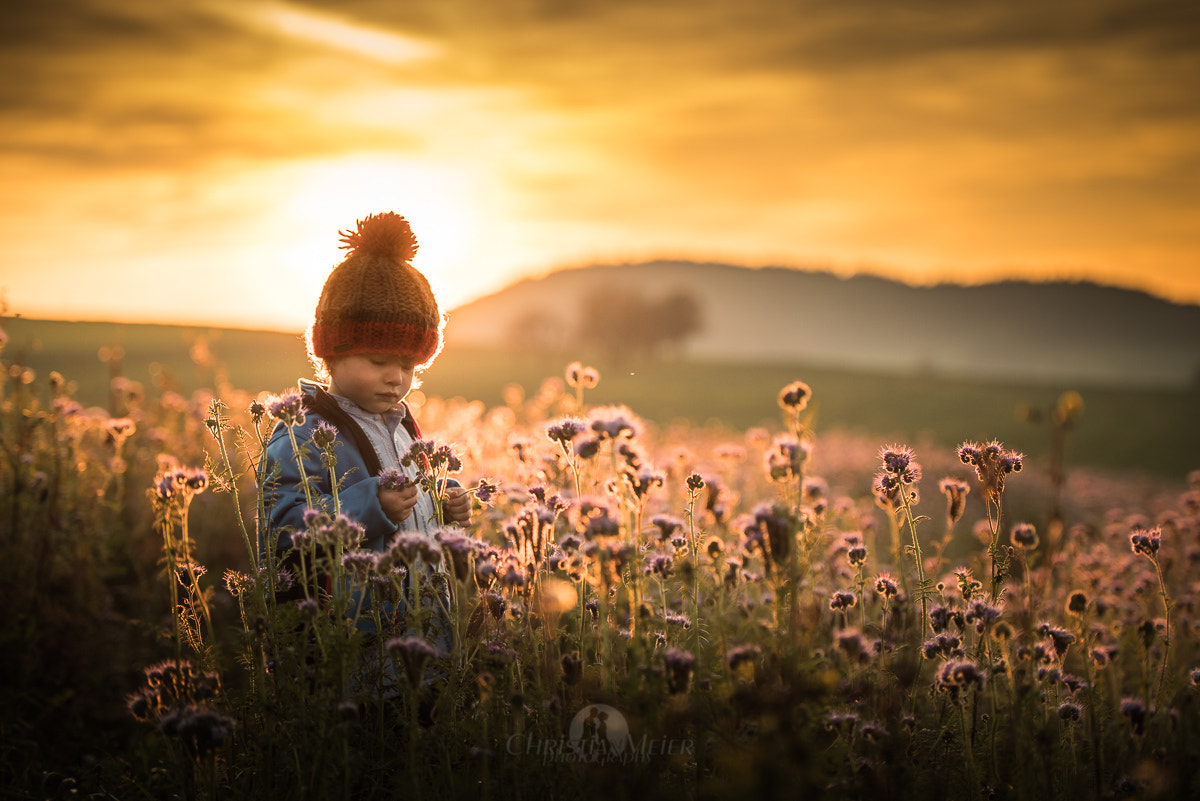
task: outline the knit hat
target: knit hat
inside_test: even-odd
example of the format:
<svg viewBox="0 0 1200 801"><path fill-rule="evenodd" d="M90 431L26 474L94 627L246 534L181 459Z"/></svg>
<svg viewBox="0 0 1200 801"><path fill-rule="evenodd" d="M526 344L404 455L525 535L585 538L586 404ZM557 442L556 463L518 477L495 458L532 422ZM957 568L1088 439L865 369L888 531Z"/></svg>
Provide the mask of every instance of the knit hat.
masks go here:
<svg viewBox="0 0 1200 801"><path fill-rule="evenodd" d="M405 217L387 211L358 220L356 231L340 231L342 247L350 251L346 259L334 268L325 283L315 311L314 323L309 333L309 346L312 354L324 360L340 356L369 353L388 353L406 356L417 367L428 367L441 348L443 319L427 279L409 263L417 251L417 242Z"/></svg>

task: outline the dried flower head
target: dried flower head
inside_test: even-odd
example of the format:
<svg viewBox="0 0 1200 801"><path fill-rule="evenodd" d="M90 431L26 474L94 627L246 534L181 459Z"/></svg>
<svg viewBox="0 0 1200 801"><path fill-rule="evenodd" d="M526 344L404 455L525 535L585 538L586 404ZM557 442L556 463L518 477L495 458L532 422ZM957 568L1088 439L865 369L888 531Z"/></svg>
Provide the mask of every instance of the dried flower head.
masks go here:
<svg viewBox="0 0 1200 801"><path fill-rule="evenodd" d="M566 383L570 386L576 388L594 388L598 383L600 375L596 368L589 366L584 366L580 361L575 361L568 365L565 372Z"/></svg>
<svg viewBox="0 0 1200 801"><path fill-rule="evenodd" d="M951 525L959 521L965 512L966 497L969 492L969 485L963 481L951 478L944 478L939 483L939 489L947 496L947 519Z"/></svg>
<svg viewBox="0 0 1200 801"><path fill-rule="evenodd" d="M807 406L812 396L811 387L802 381L794 381L781 389L778 395L777 402L781 408L794 414L804 410Z"/></svg>

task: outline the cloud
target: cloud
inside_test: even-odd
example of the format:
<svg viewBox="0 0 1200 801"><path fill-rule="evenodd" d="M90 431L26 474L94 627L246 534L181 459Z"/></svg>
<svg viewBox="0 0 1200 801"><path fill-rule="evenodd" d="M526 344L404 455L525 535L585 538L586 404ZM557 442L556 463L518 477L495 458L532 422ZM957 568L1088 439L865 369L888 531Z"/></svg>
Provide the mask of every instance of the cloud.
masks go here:
<svg viewBox="0 0 1200 801"><path fill-rule="evenodd" d="M1134 0L1064 0L1055 3L858 0L655 0L492 0L358 0L299 3L216 0L160 5L129 0L64 0L55 4L17 4L0 34L0 70L18 78L0 84L0 169L21 179L0 206L12 234L53 231L60 197L71 196L70 212L113 228L113 263L141 225L200 216L211 225L258 214L274 186L254 193L254 203L222 187L247 185L249 175L332 174L318 165L350 164L359 155L388 160L399 175L417 165L455 177L457 190L506 243L506 269L554 267L564 259L684 255L740 261L876 263L923 275L1016 268L1098 270L1133 283L1154 270L1177 271L1200 255L1200 99L1191 86L1200 70L1200 27L1193 4Z"/></svg>

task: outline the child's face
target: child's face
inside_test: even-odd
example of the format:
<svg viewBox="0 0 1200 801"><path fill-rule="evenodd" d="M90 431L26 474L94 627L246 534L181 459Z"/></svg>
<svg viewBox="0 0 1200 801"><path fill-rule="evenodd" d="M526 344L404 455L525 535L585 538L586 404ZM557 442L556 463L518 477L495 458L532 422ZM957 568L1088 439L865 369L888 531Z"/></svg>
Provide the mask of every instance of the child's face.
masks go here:
<svg viewBox="0 0 1200 801"><path fill-rule="evenodd" d="M349 399L371 414L381 414L395 407L408 393L412 386L414 375L414 367L407 358L392 354L374 353L345 356L331 361L327 364L330 376L330 392Z"/></svg>

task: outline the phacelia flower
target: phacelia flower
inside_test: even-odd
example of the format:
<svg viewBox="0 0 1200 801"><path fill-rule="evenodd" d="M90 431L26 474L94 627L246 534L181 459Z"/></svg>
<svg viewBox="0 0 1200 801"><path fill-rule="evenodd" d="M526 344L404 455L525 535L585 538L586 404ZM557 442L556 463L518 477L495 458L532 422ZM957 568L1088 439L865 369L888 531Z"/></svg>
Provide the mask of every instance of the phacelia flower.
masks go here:
<svg viewBox="0 0 1200 801"><path fill-rule="evenodd" d="M402 470L395 468L387 468L380 473L378 478L380 488L387 490L403 490L414 483L409 475Z"/></svg>
<svg viewBox="0 0 1200 801"><path fill-rule="evenodd" d="M970 442L963 443L958 450L960 461L964 464L973 466L981 485L981 491L986 501L990 502L1003 491L1007 476L1021 470L1023 466L1023 454L1007 450L998 442L993 440L983 445Z"/></svg>
<svg viewBox="0 0 1200 801"><path fill-rule="evenodd" d="M569 386L577 388L593 388L598 384L600 377L600 373L594 367L582 365L578 360L568 365L565 372L565 376L566 382Z"/></svg>
<svg viewBox="0 0 1200 801"><path fill-rule="evenodd" d="M947 496L947 519L952 524L961 519L965 510L966 497L969 492L969 485L963 481L951 478L944 478L939 483L939 489Z"/></svg>
<svg viewBox="0 0 1200 801"><path fill-rule="evenodd" d="M303 396L296 390L289 390L281 395L270 399L267 403L267 409L271 417L289 426L298 426L303 424L306 418L303 406Z"/></svg>
<svg viewBox="0 0 1200 801"><path fill-rule="evenodd" d="M867 549L863 541L859 532L850 532L845 535L843 544L846 548L848 561L851 567L859 567L865 564L867 556Z"/></svg>
<svg viewBox="0 0 1200 801"><path fill-rule="evenodd" d="M808 443L801 441L789 434L781 434L774 438L769 449L764 453L765 465L769 477L772 481L779 482L791 480L800 474L809 455L810 447Z"/></svg>
<svg viewBox="0 0 1200 801"><path fill-rule="evenodd" d="M834 593L829 602L829 608L834 611L845 611L857 605L857 597L855 593L839 591Z"/></svg>
<svg viewBox="0 0 1200 801"><path fill-rule="evenodd" d="M1131 549L1134 553L1144 555L1152 560L1156 559L1161 545L1161 528L1155 528L1149 530L1139 529L1134 531L1130 536Z"/></svg>
<svg viewBox="0 0 1200 801"><path fill-rule="evenodd" d="M792 413L798 413L806 408L812 395L811 387L802 381L794 381L781 389L778 395L777 402L781 408Z"/></svg>
<svg viewBox="0 0 1200 801"><path fill-rule="evenodd" d="M384 646L391 657L398 660L404 665L407 677L411 686L415 688L421 683L426 665L429 661L438 657L437 649L419 637L411 636L390 639Z"/></svg>
<svg viewBox="0 0 1200 801"><path fill-rule="evenodd" d="M617 440L623 437L632 439L637 438L640 432L640 426L635 415L627 408L623 406L609 406L593 409L589 415L590 427L599 439L608 439Z"/></svg>
<svg viewBox="0 0 1200 801"><path fill-rule="evenodd" d="M985 679L985 674L974 662L967 660L954 660L944 663L938 673L935 684L937 689L950 695L952 701L957 703L963 694L971 689L982 689Z"/></svg>
<svg viewBox="0 0 1200 801"><path fill-rule="evenodd" d="M1068 723L1073 723L1079 721L1082 715L1082 709L1078 704L1071 702L1064 702L1059 705L1057 709L1057 713L1060 719Z"/></svg>
<svg viewBox="0 0 1200 801"><path fill-rule="evenodd" d="M1120 704L1120 713L1129 720L1133 733L1137 735L1143 734L1145 730L1146 714L1146 708L1144 704L1141 700L1130 697L1122 700Z"/></svg>
<svg viewBox="0 0 1200 801"><path fill-rule="evenodd" d="M179 738L192 755L202 757L213 752L230 738L236 726L236 722L233 718L200 705L190 705L170 710L164 714L159 724L159 730L166 736Z"/></svg>
<svg viewBox="0 0 1200 801"><path fill-rule="evenodd" d="M478 482L473 491L476 498L482 505L488 505L499 490L497 482L482 477Z"/></svg>
<svg viewBox="0 0 1200 801"><path fill-rule="evenodd" d="M664 653L664 663L668 680L668 688L671 693L675 694L686 691L689 686L696 657L691 653L682 649L671 647Z"/></svg>
<svg viewBox="0 0 1200 801"><path fill-rule="evenodd" d="M578 434L586 430L586 424L583 420L573 417L565 417L547 426L546 432L548 437L551 441L564 446L572 442Z"/></svg>
<svg viewBox="0 0 1200 801"><path fill-rule="evenodd" d="M338 433L337 428L326 420L319 420L314 426L312 432L312 440L319 450L326 450L332 447L336 440Z"/></svg>
<svg viewBox="0 0 1200 801"><path fill-rule="evenodd" d="M1020 522L1013 525L1010 530L1010 540L1015 547L1027 550L1031 550L1037 547L1039 542L1039 538L1035 527L1030 523Z"/></svg>

